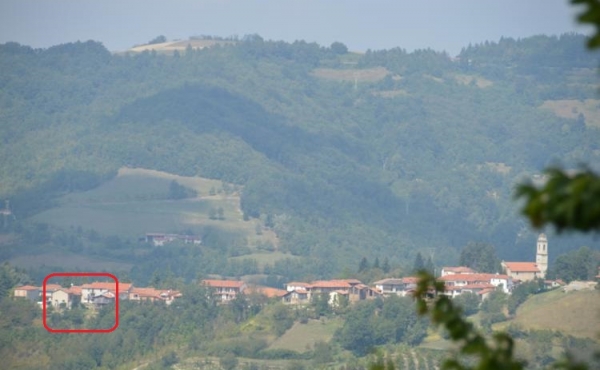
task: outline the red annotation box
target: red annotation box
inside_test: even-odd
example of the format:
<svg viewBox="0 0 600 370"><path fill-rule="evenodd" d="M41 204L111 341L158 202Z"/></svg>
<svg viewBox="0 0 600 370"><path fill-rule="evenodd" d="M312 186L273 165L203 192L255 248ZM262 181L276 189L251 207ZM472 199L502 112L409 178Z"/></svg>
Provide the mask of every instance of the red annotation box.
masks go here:
<svg viewBox="0 0 600 370"><path fill-rule="evenodd" d="M119 283L117 278L115 275L108 273L86 272L68 272L62 273L52 273L45 277L42 287L42 306L43 314L42 312L43 324L47 331L54 333L109 333L113 331L118 327L119 321ZM58 277L99 277L108 278L114 280L114 285L115 291L114 295L115 309L115 323L111 328L101 329L69 329L53 328L48 325L47 320L47 286L49 279Z"/></svg>

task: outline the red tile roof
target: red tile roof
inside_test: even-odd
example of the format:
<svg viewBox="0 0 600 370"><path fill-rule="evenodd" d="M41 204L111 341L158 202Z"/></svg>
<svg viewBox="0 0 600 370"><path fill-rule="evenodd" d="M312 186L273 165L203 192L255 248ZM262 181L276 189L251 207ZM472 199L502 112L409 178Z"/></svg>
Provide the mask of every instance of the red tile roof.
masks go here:
<svg viewBox="0 0 600 370"><path fill-rule="evenodd" d="M326 281L317 281L311 284L312 289L317 288L347 288L347 289L351 287L351 284L344 280L330 280Z"/></svg>
<svg viewBox="0 0 600 370"><path fill-rule="evenodd" d="M287 291L270 287L259 286L255 286L249 289L251 294L254 293L261 294L269 298L277 297L281 297L288 293Z"/></svg>
<svg viewBox="0 0 600 370"><path fill-rule="evenodd" d="M63 287L59 284L46 284L46 290L49 291L57 290L62 288Z"/></svg>
<svg viewBox="0 0 600 370"><path fill-rule="evenodd" d="M69 288L69 292L74 295L82 295L82 287L80 286L72 286Z"/></svg>
<svg viewBox="0 0 600 370"><path fill-rule="evenodd" d="M41 288L39 287L29 285L25 285L25 286L16 287L15 290L23 290L27 291L32 290L41 290Z"/></svg>
<svg viewBox="0 0 600 370"><path fill-rule="evenodd" d="M130 292L130 294L136 294L141 297L151 297L160 298L160 293L162 292L152 287L145 288L141 288L135 287Z"/></svg>
<svg viewBox="0 0 600 370"><path fill-rule="evenodd" d="M226 280L217 280L205 279L207 280L202 280L202 284L210 287L217 288L240 288L246 284L242 281Z"/></svg>
<svg viewBox="0 0 600 370"><path fill-rule="evenodd" d="M92 282L94 283L86 284L82 285L82 288L87 289L100 289L112 291L115 291L117 285L113 282ZM123 283L119 282L118 288L120 293L131 290L132 284L130 283Z"/></svg>
<svg viewBox="0 0 600 370"><path fill-rule="evenodd" d="M540 272L539 268L537 267L536 263L532 262L504 262L504 265L512 272Z"/></svg>

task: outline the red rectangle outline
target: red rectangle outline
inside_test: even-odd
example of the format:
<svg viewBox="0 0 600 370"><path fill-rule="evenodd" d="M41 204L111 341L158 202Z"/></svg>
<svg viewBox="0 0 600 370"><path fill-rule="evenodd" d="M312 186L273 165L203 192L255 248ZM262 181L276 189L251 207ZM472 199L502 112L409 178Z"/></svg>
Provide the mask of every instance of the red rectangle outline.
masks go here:
<svg viewBox="0 0 600 370"><path fill-rule="evenodd" d="M119 324L119 281L115 275L108 273L103 273L91 272L87 273L71 272L62 272L58 273L52 273L45 277L43 281L42 288L43 324L46 330L52 333L109 333L115 330ZM86 277L107 277L113 279L115 282L116 295L115 293L115 323L113 327L108 329L54 329L49 326L48 327L46 313L47 308L46 291L46 285L48 280L53 277L73 277L71 276Z"/></svg>

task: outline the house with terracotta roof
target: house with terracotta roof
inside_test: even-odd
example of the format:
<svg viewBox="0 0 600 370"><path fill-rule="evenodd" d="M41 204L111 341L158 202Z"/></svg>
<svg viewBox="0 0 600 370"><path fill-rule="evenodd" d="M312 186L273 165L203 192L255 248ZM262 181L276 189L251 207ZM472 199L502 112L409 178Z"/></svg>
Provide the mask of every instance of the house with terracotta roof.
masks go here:
<svg viewBox="0 0 600 370"><path fill-rule="evenodd" d="M242 281L230 280L206 279L202 280L201 284L212 290L212 295L218 300L222 302L226 302L232 300L239 294L244 292L247 287L246 283Z"/></svg>
<svg viewBox="0 0 600 370"><path fill-rule="evenodd" d="M24 285L26 286L20 286L14 289L14 296L15 298L19 298L28 299L33 302L37 302L40 300L41 292L41 288L39 287L28 285Z"/></svg>
<svg viewBox="0 0 600 370"><path fill-rule="evenodd" d="M505 273L513 278L513 279L521 281L529 281L534 280L538 278L543 278L542 274L540 270L535 262L508 262L502 261L501 265Z"/></svg>
<svg viewBox="0 0 600 370"><path fill-rule="evenodd" d="M310 284L309 291L313 294L329 293L340 290L343 291L349 291L353 284L346 280L319 280L321 281L316 281Z"/></svg>

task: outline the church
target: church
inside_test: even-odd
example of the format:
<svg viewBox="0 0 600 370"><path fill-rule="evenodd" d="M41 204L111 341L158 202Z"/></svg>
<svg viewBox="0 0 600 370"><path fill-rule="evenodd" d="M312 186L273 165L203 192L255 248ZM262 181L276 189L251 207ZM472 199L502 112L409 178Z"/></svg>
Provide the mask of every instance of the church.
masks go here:
<svg viewBox="0 0 600 370"><path fill-rule="evenodd" d="M542 233L538 237L537 241L536 258L536 262L508 262L502 261L501 265L506 275L511 276L514 280L529 281L539 278L544 279L546 275L548 266L548 243L546 235Z"/></svg>

